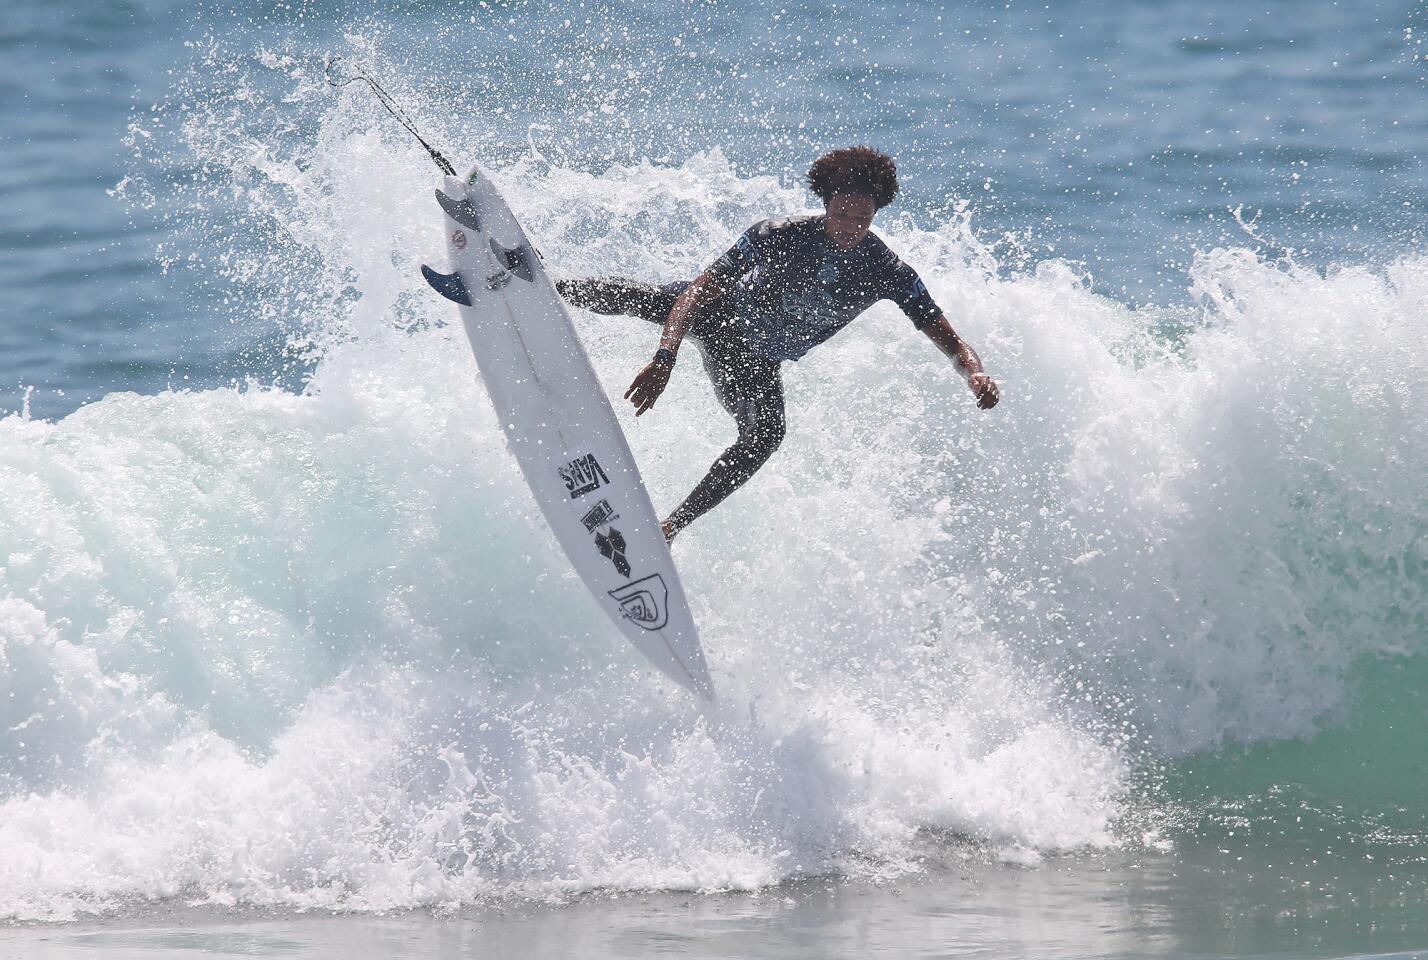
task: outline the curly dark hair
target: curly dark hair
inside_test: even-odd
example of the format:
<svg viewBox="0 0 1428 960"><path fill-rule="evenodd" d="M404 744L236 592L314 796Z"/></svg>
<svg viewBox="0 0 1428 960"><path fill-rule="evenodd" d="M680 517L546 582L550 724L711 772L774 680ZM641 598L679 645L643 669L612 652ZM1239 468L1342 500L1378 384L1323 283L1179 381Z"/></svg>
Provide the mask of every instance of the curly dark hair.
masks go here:
<svg viewBox="0 0 1428 960"><path fill-rule="evenodd" d="M808 170L807 181L813 193L827 203L835 193L855 193L869 197L879 209L891 203L899 189L895 161L889 156L869 146L854 146L832 151L817 159Z"/></svg>

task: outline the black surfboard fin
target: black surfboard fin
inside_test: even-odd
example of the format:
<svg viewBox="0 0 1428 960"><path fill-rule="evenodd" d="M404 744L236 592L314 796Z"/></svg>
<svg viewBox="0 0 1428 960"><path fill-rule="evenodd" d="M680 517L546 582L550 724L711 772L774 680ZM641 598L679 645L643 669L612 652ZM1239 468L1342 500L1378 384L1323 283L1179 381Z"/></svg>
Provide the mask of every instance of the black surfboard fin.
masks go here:
<svg viewBox="0 0 1428 960"><path fill-rule="evenodd" d="M436 198L444 211L450 218L459 224L478 233L482 230L476 210L469 200L456 200L448 196L438 189L435 193Z"/></svg>
<svg viewBox="0 0 1428 960"><path fill-rule="evenodd" d="M514 248L504 248L493 237L490 241L490 248L497 261L503 265L510 273L528 282L533 281L532 256L531 248L524 243Z"/></svg>
<svg viewBox="0 0 1428 960"><path fill-rule="evenodd" d="M472 306L472 301L465 285L458 274L442 274L423 264L421 268L423 275L429 284L440 294L447 299L464 306Z"/></svg>

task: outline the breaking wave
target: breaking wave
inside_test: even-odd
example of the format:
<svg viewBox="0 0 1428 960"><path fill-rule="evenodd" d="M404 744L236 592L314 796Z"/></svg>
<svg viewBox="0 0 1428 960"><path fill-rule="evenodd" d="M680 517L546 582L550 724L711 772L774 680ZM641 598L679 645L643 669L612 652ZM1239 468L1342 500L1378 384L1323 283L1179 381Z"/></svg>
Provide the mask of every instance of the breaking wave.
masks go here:
<svg viewBox="0 0 1428 960"><path fill-rule="evenodd" d="M810 874L885 877L920 869L929 844L961 843L1023 863L1057 851L1142 842L1122 821L1142 803L1135 771L1186 756L1313 735L1343 722L1364 664L1423 657L1428 627L1428 524L1420 495L1428 452L1428 259L1318 271L1237 248L1202 253L1188 277L1198 309L1132 309L1093 293L1083 271L1057 260L1006 270L978 239L966 208L938 221L892 215L878 225L1004 384L1002 406L979 413L952 367L886 303L787 373L790 437L757 479L680 539L678 555L723 703L708 714L646 667L608 626L564 564L505 449L460 329L416 271L444 250L426 157L372 118L356 90L334 100L307 63L267 54L254 69L312 119L312 129L264 146L232 121L271 122L272 111L250 92L183 115L182 136L210 156L208 172L175 201L203 234L220 195L239 210L245 230L198 244L195 257L234 289L231 319L277 316L288 333L278 353L307 370L301 391L264 386L108 396L54 423L11 415L0 427L0 843L0 916L55 920L146 899L360 909L455 906L492 896L558 897L595 889L751 889ZM719 153L591 171L547 154L536 133L492 172L556 273L689 278L752 220L805 208L808 197L768 176L740 174ZM660 509L676 504L733 433L695 364L683 364L655 414L621 418ZM578 314L575 321L612 396L653 349L656 331L633 320ZM161 204L161 191L135 183L130 199Z"/></svg>

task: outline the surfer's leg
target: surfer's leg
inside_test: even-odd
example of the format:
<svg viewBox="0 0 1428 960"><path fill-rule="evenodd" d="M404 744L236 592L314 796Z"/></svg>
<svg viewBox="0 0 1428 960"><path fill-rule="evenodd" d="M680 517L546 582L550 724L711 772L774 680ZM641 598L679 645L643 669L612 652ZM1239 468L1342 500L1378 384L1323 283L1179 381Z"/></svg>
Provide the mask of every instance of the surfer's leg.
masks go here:
<svg viewBox="0 0 1428 960"><path fill-rule="evenodd" d="M755 357L744 346L731 351L720 337L701 345L706 367L720 402L735 419L739 432L737 440L721 454L689 496L666 520L667 534L670 539L694 520L716 506L749 479L770 458L785 436L786 424L783 388L778 362Z"/></svg>
<svg viewBox="0 0 1428 960"><path fill-rule="evenodd" d="M620 314L635 316L658 324L664 323L680 291L685 284L670 284L657 286L619 277L601 277L556 280L555 285L558 293L571 304L597 313L609 315Z"/></svg>

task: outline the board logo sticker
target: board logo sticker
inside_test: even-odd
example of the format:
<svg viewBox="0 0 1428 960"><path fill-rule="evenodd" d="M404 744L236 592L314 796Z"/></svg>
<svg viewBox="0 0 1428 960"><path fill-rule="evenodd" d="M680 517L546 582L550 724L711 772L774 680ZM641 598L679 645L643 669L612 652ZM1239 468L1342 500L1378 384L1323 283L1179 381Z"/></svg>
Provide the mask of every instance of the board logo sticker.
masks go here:
<svg viewBox="0 0 1428 960"><path fill-rule="evenodd" d="M595 537L595 544L600 553L611 561L621 576L628 577L631 572L631 567L625 555L626 544L622 534L612 526L607 533L597 533Z"/></svg>
<svg viewBox="0 0 1428 960"><path fill-rule="evenodd" d="M459 251L465 250L467 243L467 237L463 230L454 230L451 236L451 239L454 247Z"/></svg>
<svg viewBox="0 0 1428 960"><path fill-rule="evenodd" d="M586 454L569 462L558 471L572 499L578 498L599 488L604 485L608 485L610 481L593 454Z"/></svg>
<svg viewBox="0 0 1428 960"><path fill-rule="evenodd" d="M623 616L645 629L651 631L659 630L666 625L668 616L667 610L668 590L661 576L656 573L624 585L607 593L619 602Z"/></svg>
<svg viewBox="0 0 1428 960"><path fill-rule="evenodd" d="M618 518L608 500L602 498L581 517L581 521L585 527L588 533L594 533L597 527L613 522Z"/></svg>

